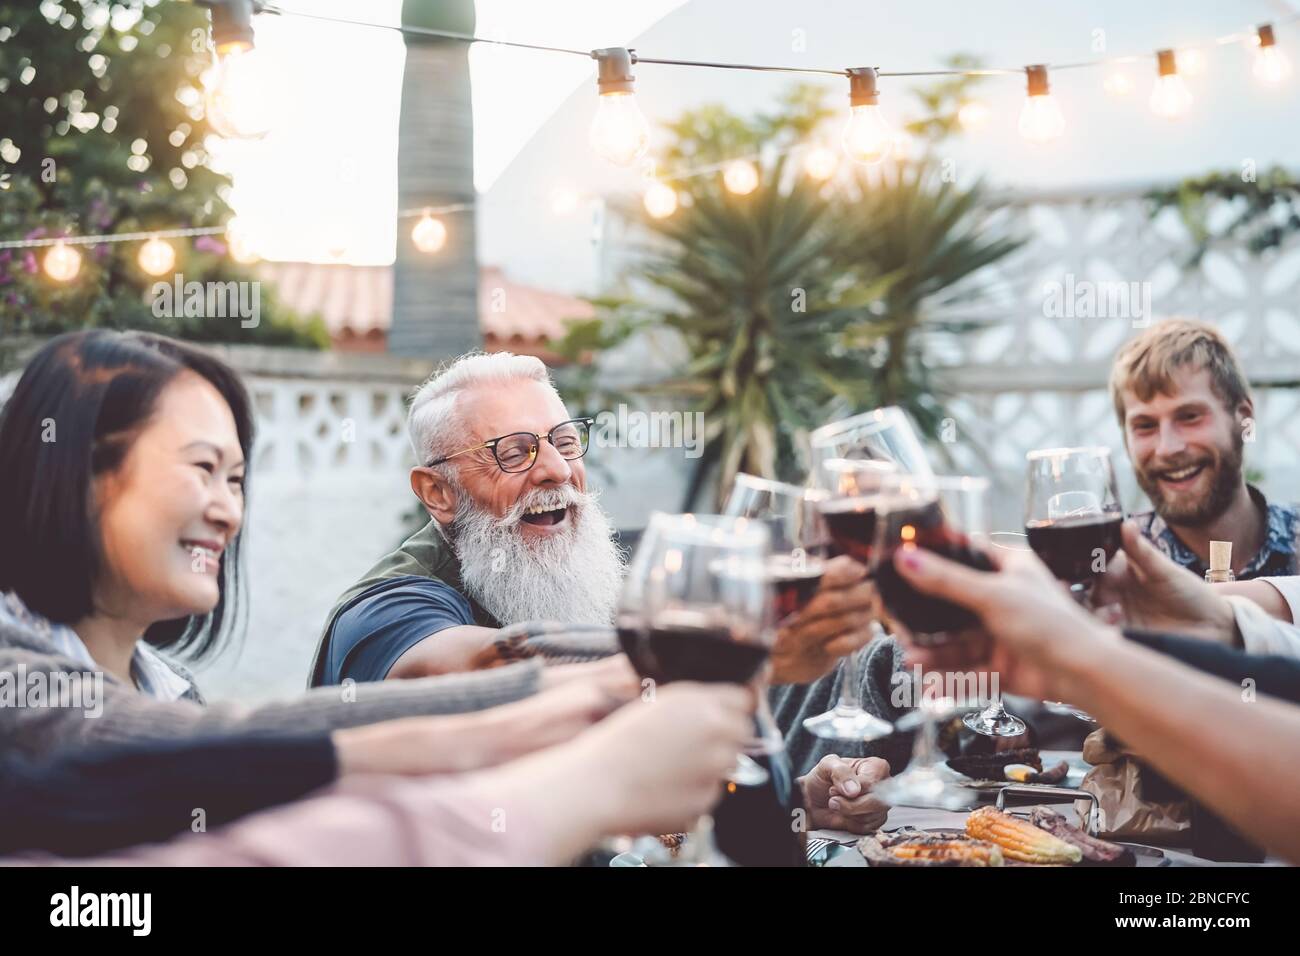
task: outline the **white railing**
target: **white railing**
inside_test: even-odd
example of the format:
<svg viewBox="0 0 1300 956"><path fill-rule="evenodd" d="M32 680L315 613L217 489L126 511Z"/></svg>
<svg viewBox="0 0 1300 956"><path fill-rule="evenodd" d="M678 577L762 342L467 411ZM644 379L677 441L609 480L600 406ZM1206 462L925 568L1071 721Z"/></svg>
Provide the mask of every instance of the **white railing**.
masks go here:
<svg viewBox="0 0 1300 956"><path fill-rule="evenodd" d="M1300 499L1300 325L1300 243L1293 237L1283 248L1255 256L1239 244L1213 247L1197 268L1189 268L1194 241L1175 212L1166 209L1153 219L1141 189L1097 194L1057 194L1020 197L1009 214L1031 239L1024 249L978 277L989 297L978 310L979 329L957 336L937 335L929 343L929 362L956 425L955 440L939 449L951 455L953 467L982 471L995 477L999 522L1015 525L1023 489L1025 453L1036 447L1102 443L1113 448L1130 508L1139 504L1107 386L1112 358L1121 344L1149 322L1171 317L1199 318L1218 326L1235 346L1256 395L1256 440L1246 451L1247 468L1260 474L1266 494L1290 500ZM1076 306L1085 305L1087 293L1117 290L1097 283L1136 283L1132 291L1150 290L1150 315L1068 317L1049 296L1074 290Z"/></svg>

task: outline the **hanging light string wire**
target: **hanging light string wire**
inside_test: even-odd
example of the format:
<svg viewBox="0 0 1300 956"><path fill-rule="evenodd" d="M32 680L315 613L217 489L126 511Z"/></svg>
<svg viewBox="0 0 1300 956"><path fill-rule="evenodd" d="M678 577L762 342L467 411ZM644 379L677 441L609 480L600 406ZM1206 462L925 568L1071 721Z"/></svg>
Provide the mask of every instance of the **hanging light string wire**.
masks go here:
<svg viewBox="0 0 1300 956"><path fill-rule="evenodd" d="M396 31L406 35L452 40L471 44L478 43L593 58L593 51L476 36L459 32L404 25L391 25L284 8L274 3L262 5L262 12L346 25ZM634 63L759 72L846 77L849 71L842 69L829 69L646 57L634 53ZM980 76L1025 75L1022 68L984 68L893 71L879 70L880 77ZM1128 63L1155 56L1154 52L1097 58L1070 63L1043 64L1050 70L1087 68L1117 63ZM1179 46L1180 51L1252 41L1256 36L1255 30L1243 30L1217 37L1213 41ZM1300 12L1271 20L1274 26L1300 21Z"/></svg>
<svg viewBox="0 0 1300 956"><path fill-rule="evenodd" d="M457 32L405 25L392 25L288 9L272 3L259 5L258 12L295 17L343 25L396 31L406 35L443 39L471 44L478 43L593 58L593 51L484 37ZM158 230L125 233L9 240L0 241L0 249L38 248L60 244L79 245L219 235L227 232L226 226ZM789 74L847 77L848 70L808 68L645 57L634 54L634 63ZM1024 68L973 68L908 71L878 71L881 77L993 76L1024 75ZM1146 53L1098 58L1076 62L1045 65L1051 71L1087 68L1120 63L1131 63L1155 56ZM397 211L398 219L459 213L473 210L471 201L435 206L422 206ZM1253 30L1243 30L1217 37L1211 42L1179 46L1179 51L1249 42L1257 37ZM716 172L735 162L760 159L764 154L745 157L737 157L672 174L674 180ZM1273 20L1275 26L1300 21L1300 12ZM779 152L786 154L802 148L802 144Z"/></svg>

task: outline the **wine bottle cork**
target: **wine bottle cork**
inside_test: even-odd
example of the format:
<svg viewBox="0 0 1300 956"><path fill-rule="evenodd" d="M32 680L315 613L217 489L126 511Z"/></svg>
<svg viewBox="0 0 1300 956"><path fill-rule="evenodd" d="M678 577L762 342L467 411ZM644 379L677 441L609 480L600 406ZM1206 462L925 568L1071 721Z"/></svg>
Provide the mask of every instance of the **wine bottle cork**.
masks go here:
<svg viewBox="0 0 1300 956"><path fill-rule="evenodd" d="M1231 569L1231 559L1232 541L1217 541L1211 540L1210 545L1210 557L1209 570L1214 571L1225 571Z"/></svg>

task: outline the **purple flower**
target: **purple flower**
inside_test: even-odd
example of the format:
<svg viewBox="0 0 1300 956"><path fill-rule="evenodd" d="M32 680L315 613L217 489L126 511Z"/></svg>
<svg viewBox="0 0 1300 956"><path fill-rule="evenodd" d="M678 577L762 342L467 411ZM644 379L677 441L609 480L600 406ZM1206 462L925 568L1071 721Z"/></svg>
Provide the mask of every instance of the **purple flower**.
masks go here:
<svg viewBox="0 0 1300 956"><path fill-rule="evenodd" d="M194 242L194 247L196 251L213 253L219 256L225 255L227 249L225 244L213 236L207 235L197 236Z"/></svg>
<svg viewBox="0 0 1300 956"><path fill-rule="evenodd" d="M46 234L46 231L44 227L38 227L28 233L24 238L31 239L44 238Z"/></svg>
<svg viewBox="0 0 1300 956"><path fill-rule="evenodd" d="M38 274L39 268L35 255L31 251L27 251L24 255L23 266L26 272L32 275Z"/></svg>

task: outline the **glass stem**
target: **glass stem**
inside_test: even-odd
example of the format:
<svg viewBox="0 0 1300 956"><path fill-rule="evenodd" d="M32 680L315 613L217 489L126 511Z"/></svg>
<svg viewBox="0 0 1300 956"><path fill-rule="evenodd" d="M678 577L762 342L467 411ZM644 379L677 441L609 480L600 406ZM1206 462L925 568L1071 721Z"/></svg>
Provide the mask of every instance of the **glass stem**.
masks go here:
<svg viewBox="0 0 1300 956"><path fill-rule="evenodd" d="M861 698L861 662L864 648L855 651L845 657L838 703L836 709L839 713L857 713L862 711ZM872 635L872 642L885 636L879 623L873 619L871 623Z"/></svg>
<svg viewBox="0 0 1300 956"><path fill-rule="evenodd" d="M936 764L937 740L937 725L933 706L918 696L919 705L922 715L922 721L916 732L912 760L909 766L921 769L930 769ZM923 692L918 688L918 695Z"/></svg>

